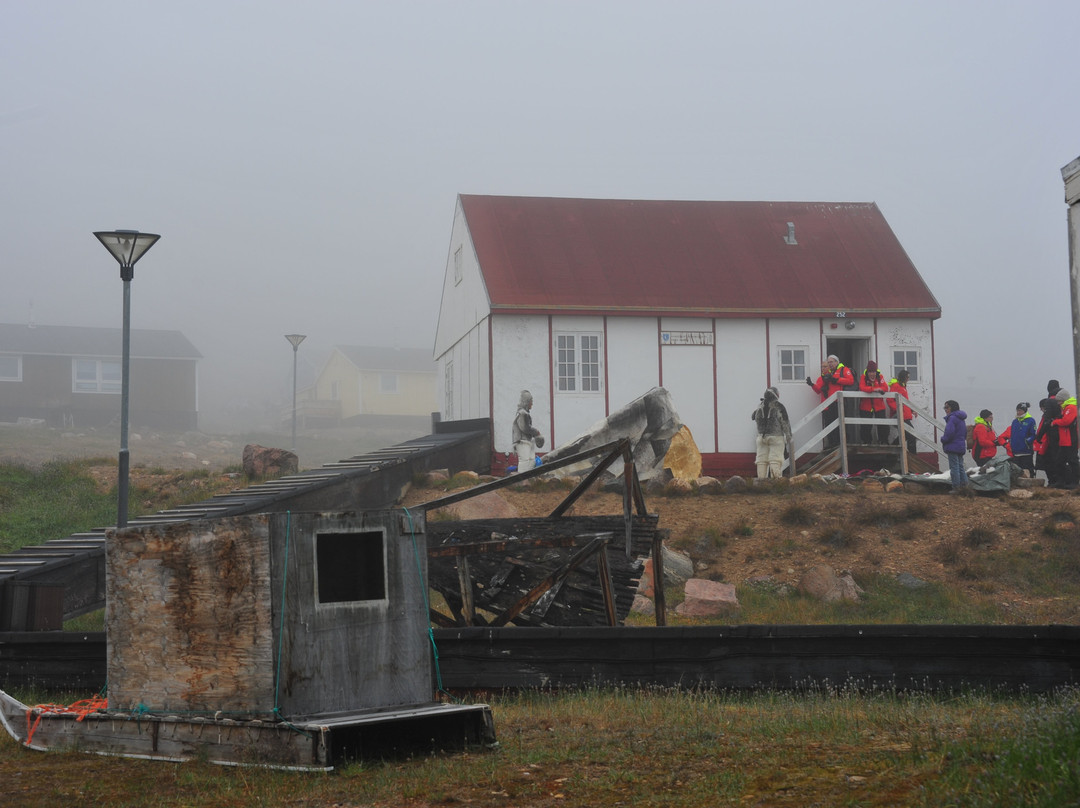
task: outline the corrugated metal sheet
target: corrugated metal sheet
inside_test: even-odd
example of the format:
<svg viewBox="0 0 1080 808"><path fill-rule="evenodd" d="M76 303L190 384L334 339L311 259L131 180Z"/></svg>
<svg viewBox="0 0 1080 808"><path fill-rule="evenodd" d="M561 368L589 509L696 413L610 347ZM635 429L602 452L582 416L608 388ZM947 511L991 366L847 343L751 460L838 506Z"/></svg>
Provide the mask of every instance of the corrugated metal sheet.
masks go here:
<svg viewBox="0 0 1080 808"><path fill-rule="evenodd" d="M60 326L0 324L0 353L14 353L28 355L118 357L122 355L122 329L73 326ZM132 329L130 335L132 356L138 358L198 359L203 357L190 341L179 331L163 330Z"/></svg>
<svg viewBox="0 0 1080 808"><path fill-rule="evenodd" d="M538 313L577 311L586 312L742 316L805 316L808 312L828 316L838 312L939 318L941 309L875 203L651 201L461 195L462 206L493 308ZM788 222L794 223L795 244L787 244Z"/></svg>

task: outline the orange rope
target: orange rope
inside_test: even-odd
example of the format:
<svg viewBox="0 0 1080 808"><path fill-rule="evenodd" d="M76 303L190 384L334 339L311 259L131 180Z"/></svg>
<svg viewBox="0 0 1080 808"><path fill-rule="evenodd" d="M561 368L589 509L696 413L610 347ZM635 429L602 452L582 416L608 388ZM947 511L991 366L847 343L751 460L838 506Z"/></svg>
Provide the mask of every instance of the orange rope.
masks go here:
<svg viewBox="0 0 1080 808"><path fill-rule="evenodd" d="M30 745L34 734L45 714L68 715L76 715L76 721L82 722L89 714L107 709L107 698L95 697L89 699L77 700L70 705L48 704L39 704L27 709L26 715L27 727L27 736L25 744ZM32 717L36 712L36 718L31 722Z"/></svg>

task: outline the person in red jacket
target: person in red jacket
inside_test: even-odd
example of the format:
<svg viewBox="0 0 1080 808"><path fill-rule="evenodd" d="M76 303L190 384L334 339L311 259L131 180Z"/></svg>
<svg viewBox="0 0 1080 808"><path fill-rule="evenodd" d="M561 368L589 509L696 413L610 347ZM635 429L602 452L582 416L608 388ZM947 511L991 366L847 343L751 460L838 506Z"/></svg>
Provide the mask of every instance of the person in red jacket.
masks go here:
<svg viewBox="0 0 1080 808"><path fill-rule="evenodd" d="M1048 383L1048 393L1061 406L1061 415L1051 421L1052 426L1057 428L1058 442L1058 474L1057 487L1075 488L1080 480L1080 461L1078 461L1078 447L1080 443L1077 431L1077 399L1059 385L1055 379Z"/></svg>
<svg viewBox="0 0 1080 808"><path fill-rule="evenodd" d="M917 449L916 439L914 435L912 422L915 415L907 404L902 404L902 419L906 427L905 432L907 451L912 454L916 453ZM898 393L905 399L909 398L907 388L910 372L906 369L902 369L897 374L895 378L890 381L889 392ZM897 407L896 399L890 396L887 401L889 415L890 419L895 419ZM893 444L899 445L899 435L898 433Z"/></svg>
<svg viewBox="0 0 1080 808"><path fill-rule="evenodd" d="M975 464L981 467L993 461L999 444L999 439L993 428L993 415L991 411L983 409L975 420L973 431L973 443L971 451Z"/></svg>
<svg viewBox="0 0 1080 808"><path fill-rule="evenodd" d="M816 392L820 395L823 402L836 392L842 390L851 390L855 384L855 379L851 370L840 362L839 358L835 355L829 355L821 367L821 374L817 380L813 380L808 376L805 381ZM822 412L822 427L827 427L837 419L836 402ZM839 444L839 432L834 430L825 436L823 443L825 449L833 448Z"/></svg>
<svg viewBox="0 0 1080 808"><path fill-rule="evenodd" d="M867 393L889 393L889 386L874 360L870 360L864 372L860 375L858 384L860 392ZM859 398L860 418L885 418L886 404L884 397L876 398ZM862 424L860 431L862 444L880 443L880 434L878 425Z"/></svg>

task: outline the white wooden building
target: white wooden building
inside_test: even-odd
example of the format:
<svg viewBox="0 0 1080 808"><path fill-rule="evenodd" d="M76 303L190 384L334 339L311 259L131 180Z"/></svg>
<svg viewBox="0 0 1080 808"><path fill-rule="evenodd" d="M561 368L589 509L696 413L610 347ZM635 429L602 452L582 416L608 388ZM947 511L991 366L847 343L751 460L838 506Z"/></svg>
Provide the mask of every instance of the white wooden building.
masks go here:
<svg viewBox="0 0 1080 808"><path fill-rule="evenodd" d="M521 389L534 393L533 420L553 448L568 441L654 386L666 387L702 453L704 474L725 475L752 471L755 432L749 416L766 387L775 385L795 422L819 402L804 378L818 375L821 359L834 353L858 375L873 358L889 379L902 367L910 371L909 395L917 405L935 407L934 324L941 308L875 204L610 200L460 195L456 205L435 343L442 420L490 419L496 470L511 450L511 425Z"/></svg>

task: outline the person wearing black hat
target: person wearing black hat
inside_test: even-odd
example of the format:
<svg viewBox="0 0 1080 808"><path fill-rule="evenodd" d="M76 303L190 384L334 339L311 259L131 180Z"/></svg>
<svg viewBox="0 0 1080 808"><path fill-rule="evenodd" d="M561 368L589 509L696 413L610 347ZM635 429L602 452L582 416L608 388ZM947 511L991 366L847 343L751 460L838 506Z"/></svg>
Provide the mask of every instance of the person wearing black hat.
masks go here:
<svg viewBox="0 0 1080 808"><path fill-rule="evenodd" d="M1047 391L1048 397L1054 397L1061 388L1060 383L1055 379L1050 379L1047 384Z"/></svg>

